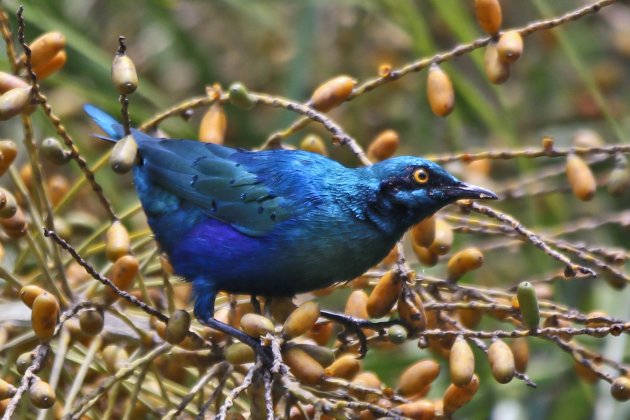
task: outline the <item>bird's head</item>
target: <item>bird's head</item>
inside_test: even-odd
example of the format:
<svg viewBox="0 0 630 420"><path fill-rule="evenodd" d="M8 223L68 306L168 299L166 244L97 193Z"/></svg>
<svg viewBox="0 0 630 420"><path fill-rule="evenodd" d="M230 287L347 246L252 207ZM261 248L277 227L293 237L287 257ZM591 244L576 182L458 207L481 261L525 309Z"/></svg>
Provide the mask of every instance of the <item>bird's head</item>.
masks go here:
<svg viewBox="0 0 630 420"><path fill-rule="evenodd" d="M379 199L387 202L393 209L397 209L406 224L413 224L426 217L430 216L441 208L460 199L497 199L496 195L492 192L483 188L464 183L437 164L428 160L416 157L405 156L388 159L373 165L369 168L380 182L378 195Z"/></svg>

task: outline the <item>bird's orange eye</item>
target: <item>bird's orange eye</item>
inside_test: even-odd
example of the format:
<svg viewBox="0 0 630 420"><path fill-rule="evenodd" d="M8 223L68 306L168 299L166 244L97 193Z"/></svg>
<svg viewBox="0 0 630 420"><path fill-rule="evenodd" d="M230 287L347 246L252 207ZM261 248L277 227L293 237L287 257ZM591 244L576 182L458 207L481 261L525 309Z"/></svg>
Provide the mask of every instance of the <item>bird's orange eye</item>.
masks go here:
<svg viewBox="0 0 630 420"><path fill-rule="evenodd" d="M413 176L414 180L418 183L420 184L424 184L428 182L429 178L429 175L426 169L418 169L414 171Z"/></svg>

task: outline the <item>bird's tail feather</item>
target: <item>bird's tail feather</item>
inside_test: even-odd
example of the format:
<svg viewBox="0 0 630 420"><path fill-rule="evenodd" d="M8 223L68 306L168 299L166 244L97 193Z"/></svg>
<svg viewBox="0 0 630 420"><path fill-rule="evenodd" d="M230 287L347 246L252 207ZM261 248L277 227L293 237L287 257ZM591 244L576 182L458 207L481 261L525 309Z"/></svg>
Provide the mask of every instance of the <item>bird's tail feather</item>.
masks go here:
<svg viewBox="0 0 630 420"><path fill-rule="evenodd" d="M123 126L113 117L102 110L90 104L87 104L83 106L84 110L102 130L106 133L108 137L104 136L96 135L93 137L112 142L116 142L126 135L125 134Z"/></svg>

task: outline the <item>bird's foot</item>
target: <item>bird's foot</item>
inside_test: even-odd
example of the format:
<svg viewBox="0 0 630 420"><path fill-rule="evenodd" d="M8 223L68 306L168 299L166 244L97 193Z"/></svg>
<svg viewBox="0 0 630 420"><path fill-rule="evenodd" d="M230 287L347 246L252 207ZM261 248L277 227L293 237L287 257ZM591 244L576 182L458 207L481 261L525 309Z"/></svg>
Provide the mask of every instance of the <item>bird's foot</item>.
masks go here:
<svg viewBox="0 0 630 420"><path fill-rule="evenodd" d="M250 336L239 330L214 318L209 318L202 321L201 322L209 327L224 333L251 347L254 351L258 360L265 366L271 368L273 364L274 360L271 347L262 344L260 340Z"/></svg>
<svg viewBox="0 0 630 420"><path fill-rule="evenodd" d="M358 318L343 314L322 310L321 312L321 316L334 322L341 324L344 328L339 337L342 342L347 345L349 335L355 335L359 343L359 359L364 358L367 353L368 348L367 343L367 337L363 329L368 329L377 331L380 333L384 333L384 328L387 328L393 325L401 324L401 321L397 320L374 322L369 320Z"/></svg>

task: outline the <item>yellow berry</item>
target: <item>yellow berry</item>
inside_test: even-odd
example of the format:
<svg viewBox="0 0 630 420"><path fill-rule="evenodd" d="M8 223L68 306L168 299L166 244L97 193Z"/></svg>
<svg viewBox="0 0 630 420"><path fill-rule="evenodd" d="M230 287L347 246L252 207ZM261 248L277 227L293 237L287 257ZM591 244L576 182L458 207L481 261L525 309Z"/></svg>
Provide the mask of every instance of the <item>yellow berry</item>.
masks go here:
<svg viewBox="0 0 630 420"><path fill-rule="evenodd" d="M300 143L300 149L314 153L317 153L326 156L328 155L327 149L325 144L321 137L315 134L308 134Z"/></svg>
<svg viewBox="0 0 630 420"><path fill-rule="evenodd" d="M57 139L52 137L48 137L42 141L41 146L41 152L43 156L54 164L59 166L64 164L68 162L70 158L70 153L65 150L61 144Z"/></svg>
<svg viewBox="0 0 630 420"><path fill-rule="evenodd" d="M508 64L500 59L496 43L492 42L486 46L484 54L484 71L489 81L494 84L503 84L509 79L510 73L510 68Z"/></svg>
<svg viewBox="0 0 630 420"><path fill-rule="evenodd" d="M117 141L112 150L109 161L110 166L115 173L122 174L129 172L135 163L137 154L137 144L132 135L128 135Z"/></svg>
<svg viewBox="0 0 630 420"><path fill-rule="evenodd" d="M0 71L0 95L12 89L22 87L28 87L29 85L25 80L9 73Z"/></svg>
<svg viewBox="0 0 630 420"><path fill-rule="evenodd" d="M497 52L500 60L505 63L510 64L516 61L521 57L523 50L523 39L519 32L513 30L504 32L500 37L497 43Z"/></svg>
<svg viewBox="0 0 630 420"><path fill-rule="evenodd" d="M335 360L335 354L330 348L318 345L306 344L291 344L294 346L301 349L315 360L324 367L330 366Z"/></svg>
<svg viewBox="0 0 630 420"><path fill-rule="evenodd" d="M42 409L46 409L50 408L54 405L56 400L56 396L54 391L52 387L46 382L38 378L36 378L32 383L29 388L28 392L29 398L33 405L37 408Z"/></svg>
<svg viewBox="0 0 630 420"><path fill-rule="evenodd" d="M13 194L7 190L0 187L0 218L9 218L13 217L16 213L18 208L17 202Z"/></svg>
<svg viewBox="0 0 630 420"><path fill-rule="evenodd" d="M94 336L98 334L102 331L104 324L104 315L102 311L98 309L87 309L82 312L79 316L79 324L81 329L86 335Z"/></svg>
<svg viewBox="0 0 630 420"><path fill-rule="evenodd" d="M626 401L630 399L630 378L622 376L615 379L612 384L610 389L611 394L616 400L621 401Z"/></svg>
<svg viewBox="0 0 630 420"><path fill-rule="evenodd" d="M170 316L165 329L164 336L164 340L172 344L179 344L186 338L190 328L191 320L189 313L184 310L175 310Z"/></svg>
<svg viewBox="0 0 630 420"><path fill-rule="evenodd" d="M25 111L30 104L32 99L31 90L31 86L19 87L10 90L0 96L0 121L5 121Z"/></svg>
<svg viewBox="0 0 630 420"><path fill-rule="evenodd" d="M106 255L109 260L113 262L117 261L121 257L129 253L130 247L130 238L127 230L120 221L114 221L108 229L106 233L105 248Z"/></svg>
<svg viewBox="0 0 630 420"><path fill-rule="evenodd" d="M236 365L255 362L256 356L254 350L249 346L243 343L235 343L228 346L225 351L225 359L230 363Z"/></svg>
<svg viewBox="0 0 630 420"><path fill-rule="evenodd" d="M253 337L259 337L274 333L275 329L273 322L269 319L261 315L250 313L243 315L240 321L241 327L245 333Z"/></svg>
<svg viewBox="0 0 630 420"><path fill-rule="evenodd" d="M308 301L301 305L291 313L284 323L282 331L283 335L289 338L295 338L305 333L312 328L319 317L320 313L320 307L318 303L313 301Z"/></svg>
<svg viewBox="0 0 630 420"><path fill-rule="evenodd" d="M111 73L112 81L117 90L122 94L127 95L135 92L138 87L138 78L135 66L131 58L124 54L117 54L114 58L112 65Z"/></svg>
<svg viewBox="0 0 630 420"><path fill-rule="evenodd" d="M455 340L451 348L449 359L450 376L452 383L459 387L463 387L470 383L474 373L475 367L475 362L474 355L467 341L459 335Z"/></svg>
<svg viewBox="0 0 630 420"><path fill-rule="evenodd" d="M509 346L503 340L494 340L488 349L488 357L493 377L500 383L503 384L510 382L514 376L516 371L515 368L515 362L513 353Z"/></svg>
<svg viewBox="0 0 630 420"><path fill-rule="evenodd" d="M52 338L57 322L60 310L58 301L53 295L47 292L44 292L36 297L32 305L31 321L33 330L38 338L43 341L46 341Z"/></svg>

